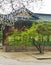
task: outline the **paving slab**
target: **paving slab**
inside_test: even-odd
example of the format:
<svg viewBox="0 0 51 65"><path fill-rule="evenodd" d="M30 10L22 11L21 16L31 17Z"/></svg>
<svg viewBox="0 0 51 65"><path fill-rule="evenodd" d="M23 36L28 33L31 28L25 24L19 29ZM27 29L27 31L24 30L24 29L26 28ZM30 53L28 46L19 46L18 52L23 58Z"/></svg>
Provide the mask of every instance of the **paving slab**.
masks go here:
<svg viewBox="0 0 51 65"><path fill-rule="evenodd" d="M37 54L31 55L34 57L40 60L47 59L51 59L51 52L46 52L43 54Z"/></svg>

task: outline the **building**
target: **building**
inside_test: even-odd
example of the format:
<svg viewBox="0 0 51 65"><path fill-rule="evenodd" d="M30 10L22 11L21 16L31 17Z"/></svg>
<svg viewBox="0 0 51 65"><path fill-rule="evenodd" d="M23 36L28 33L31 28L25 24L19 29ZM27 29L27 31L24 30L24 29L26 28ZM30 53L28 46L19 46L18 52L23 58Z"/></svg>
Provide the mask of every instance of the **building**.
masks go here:
<svg viewBox="0 0 51 65"><path fill-rule="evenodd" d="M11 31L13 25L14 26L19 28L17 29L21 29L22 27L23 26L27 26L25 27L31 26L32 22L32 21L37 20L42 20L46 22L51 22L51 14L44 14L34 13L30 11L26 8L23 6L22 8L13 12L11 12L11 13L6 15L0 14L0 24L2 24L3 29L2 27L3 31L3 45L4 43L5 38L6 40L7 34L6 33L10 31Z"/></svg>

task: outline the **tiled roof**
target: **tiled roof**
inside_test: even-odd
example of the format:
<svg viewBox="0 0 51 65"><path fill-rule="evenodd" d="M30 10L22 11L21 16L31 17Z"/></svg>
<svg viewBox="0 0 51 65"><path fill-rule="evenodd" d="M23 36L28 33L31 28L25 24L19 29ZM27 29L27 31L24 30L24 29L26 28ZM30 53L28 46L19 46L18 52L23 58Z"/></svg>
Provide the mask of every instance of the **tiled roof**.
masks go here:
<svg viewBox="0 0 51 65"><path fill-rule="evenodd" d="M31 11L24 7L21 8L13 12L11 12L11 13L6 15L0 14L0 18L2 18L6 20L14 21L17 20L15 21L20 20L39 20L40 19L44 21L51 21L51 14L48 14L36 13L31 12ZM23 11L25 12L22 12ZM20 15L20 13L21 13L21 14ZM24 13L24 14L23 15L23 13ZM25 16L25 14L26 14L26 15ZM27 17L28 17L28 18L27 19Z"/></svg>

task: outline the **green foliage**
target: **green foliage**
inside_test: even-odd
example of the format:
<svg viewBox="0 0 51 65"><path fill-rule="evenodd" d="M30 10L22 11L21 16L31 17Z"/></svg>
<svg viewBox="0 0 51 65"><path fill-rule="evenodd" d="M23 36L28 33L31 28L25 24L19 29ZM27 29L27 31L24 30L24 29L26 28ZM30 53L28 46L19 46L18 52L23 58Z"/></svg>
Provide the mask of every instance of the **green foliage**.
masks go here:
<svg viewBox="0 0 51 65"><path fill-rule="evenodd" d="M0 30L0 42L2 42L2 32Z"/></svg>
<svg viewBox="0 0 51 65"><path fill-rule="evenodd" d="M36 41L41 40L41 41L44 40L44 41L47 40L51 40L51 36L50 38L51 34L51 22L44 22L40 20L38 21L33 21L33 23L31 27L27 29L26 27L23 27L24 31L21 31L21 32L16 29L14 29L13 33L10 35L9 35L7 40L10 46L11 45L24 46L31 46L32 44L31 38L34 38ZM42 38L43 38L43 39L42 40Z"/></svg>

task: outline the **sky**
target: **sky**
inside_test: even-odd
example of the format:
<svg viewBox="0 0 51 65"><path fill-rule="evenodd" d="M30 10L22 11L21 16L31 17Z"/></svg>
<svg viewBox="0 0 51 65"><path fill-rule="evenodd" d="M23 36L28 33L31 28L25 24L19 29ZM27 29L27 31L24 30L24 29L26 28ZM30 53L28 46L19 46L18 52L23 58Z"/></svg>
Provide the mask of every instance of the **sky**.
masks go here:
<svg viewBox="0 0 51 65"><path fill-rule="evenodd" d="M43 0L42 5L42 7L35 7L35 12L38 13L42 13L51 14L51 0Z"/></svg>
<svg viewBox="0 0 51 65"><path fill-rule="evenodd" d="M23 0L23 4L24 4L26 8L35 13L40 13L45 14L43 13L47 14L51 14L51 0L44 0L41 2L42 1L34 2L29 2L28 6L25 0ZM9 0L4 0L2 3L2 8L0 3L0 14L10 14L8 13L12 12L12 8ZM14 0L13 4L15 5L13 6L15 10L17 10L22 7L22 4L18 4L20 3L18 1L20 0L15 1L17 0ZM2 0L0 0L1 3ZM21 0L20 1L21 3Z"/></svg>

